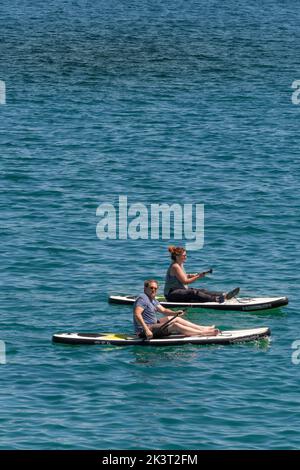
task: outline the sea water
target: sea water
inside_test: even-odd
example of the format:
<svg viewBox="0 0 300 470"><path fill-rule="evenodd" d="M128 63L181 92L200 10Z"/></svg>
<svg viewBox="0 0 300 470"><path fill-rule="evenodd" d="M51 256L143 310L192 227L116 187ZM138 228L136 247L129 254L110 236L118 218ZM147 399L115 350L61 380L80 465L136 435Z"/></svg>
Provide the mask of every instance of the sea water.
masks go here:
<svg viewBox="0 0 300 470"><path fill-rule="evenodd" d="M299 303L299 135L300 110L292 83L300 79L299 58L299 9L296 1L257 0L216 2L171 0L157 1L85 0L52 2L5 0L0 5L0 75L2 95L0 100L1 230L1 310L0 323L1 361L0 416L0 449L296 449L300 446L299 365L298 351L300 336ZM132 204L204 204L204 248L188 252L187 273L214 268L214 274L196 285L225 291L239 285L242 296L289 296L289 305L280 310L260 312L192 311L187 318L202 324L214 324L224 330L268 326L272 331L271 341L227 346L186 346L163 348L52 345L51 336L56 331L93 331L132 332L132 312L129 306L108 305L107 298L110 293L140 293L146 278L162 280L169 263L168 243L184 245L186 240L98 239L96 209L103 203L115 204L121 194Z"/></svg>

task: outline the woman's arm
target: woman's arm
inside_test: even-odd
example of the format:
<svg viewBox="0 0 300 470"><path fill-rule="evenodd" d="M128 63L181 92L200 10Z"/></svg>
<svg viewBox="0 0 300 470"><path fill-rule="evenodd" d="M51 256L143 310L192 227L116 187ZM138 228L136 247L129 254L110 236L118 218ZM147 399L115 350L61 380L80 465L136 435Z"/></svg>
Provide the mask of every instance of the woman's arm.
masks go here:
<svg viewBox="0 0 300 470"><path fill-rule="evenodd" d="M199 278L201 278L205 277L205 273L196 273L192 274L187 274L187 277L190 278L195 276L199 276Z"/></svg>
<svg viewBox="0 0 300 470"><path fill-rule="evenodd" d="M189 284L195 281L201 277L203 277L201 274L189 275L186 274L183 270L179 264L174 263L173 267L172 265L173 274L176 276L178 280L184 284Z"/></svg>

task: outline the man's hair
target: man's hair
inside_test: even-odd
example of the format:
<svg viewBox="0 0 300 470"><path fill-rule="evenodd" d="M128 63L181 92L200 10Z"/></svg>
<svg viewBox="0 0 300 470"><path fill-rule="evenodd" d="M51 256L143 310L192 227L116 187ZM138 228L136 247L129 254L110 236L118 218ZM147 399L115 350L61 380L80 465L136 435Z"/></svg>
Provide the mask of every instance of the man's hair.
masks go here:
<svg viewBox="0 0 300 470"><path fill-rule="evenodd" d="M144 287L147 287L145 288L149 287L150 284L154 282L154 284L155 282L158 288L159 284L158 281L154 280L156 279L151 279L149 280L145 280L144 283Z"/></svg>

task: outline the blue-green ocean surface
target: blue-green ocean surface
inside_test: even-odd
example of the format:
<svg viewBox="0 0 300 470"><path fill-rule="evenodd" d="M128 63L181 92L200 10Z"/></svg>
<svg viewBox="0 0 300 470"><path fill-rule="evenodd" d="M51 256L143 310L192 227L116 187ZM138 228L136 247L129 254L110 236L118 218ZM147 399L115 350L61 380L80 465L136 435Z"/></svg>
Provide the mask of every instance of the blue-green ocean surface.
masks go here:
<svg viewBox="0 0 300 470"><path fill-rule="evenodd" d="M0 338L6 345L6 364L0 364L0 449L297 449L300 445L299 366L293 342L300 339L299 298L299 138L300 106L292 103L292 83L300 78L299 62L300 16L297 0L246 0L221 2L200 0L128 1L115 0L39 1L4 0L1 4L0 25L0 79L6 83L6 104L0 105L1 226L1 265ZM239 285L243 296L287 295L291 303L281 310L256 313L193 311L188 319L229 329L268 326L273 330L271 342L226 346L191 346L160 348L94 346L72 347L52 344L51 337L55 331L98 331L131 332L131 307L108 305L108 293L139 293L145 278L154 277L162 281L169 262L167 246L175 240L100 240L96 234L98 205L117 202L120 194L128 197L128 203L205 204L205 242L202 250L190 251L186 267L189 273L213 267L215 275L196 285L223 291Z"/></svg>

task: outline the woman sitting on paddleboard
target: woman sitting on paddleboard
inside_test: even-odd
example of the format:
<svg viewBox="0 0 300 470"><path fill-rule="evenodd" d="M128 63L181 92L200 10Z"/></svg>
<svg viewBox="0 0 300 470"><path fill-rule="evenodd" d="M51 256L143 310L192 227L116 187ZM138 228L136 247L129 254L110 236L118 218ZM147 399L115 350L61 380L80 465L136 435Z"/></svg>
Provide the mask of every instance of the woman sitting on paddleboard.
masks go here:
<svg viewBox="0 0 300 470"><path fill-rule="evenodd" d="M182 334L186 336L215 336L219 334L219 330L214 327L216 326L201 326L178 317L177 315L185 314L183 310L178 310L175 312L160 305L160 303L155 299L158 288L158 284L156 280L146 280L144 283L144 293L139 295L134 303L133 312L133 316L135 332L138 336L149 339L163 337L172 334ZM157 311L165 315L165 317L158 319L156 315Z"/></svg>
<svg viewBox="0 0 300 470"><path fill-rule="evenodd" d="M183 266L187 257L186 250L181 247L170 246L168 249L171 254L172 262L167 271L165 281L164 295L168 302L196 302L200 303L211 302L215 302L222 303L226 300L230 299L238 294L240 289L236 288L227 293L209 291L205 289L189 288L188 285L205 276L205 273L187 274L186 273Z"/></svg>

